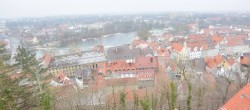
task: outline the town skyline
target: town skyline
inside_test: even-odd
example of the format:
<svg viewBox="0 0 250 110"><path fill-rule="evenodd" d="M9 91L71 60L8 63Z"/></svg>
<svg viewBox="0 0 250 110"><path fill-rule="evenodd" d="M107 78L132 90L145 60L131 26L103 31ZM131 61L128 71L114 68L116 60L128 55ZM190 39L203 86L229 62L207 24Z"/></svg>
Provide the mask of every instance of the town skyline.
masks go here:
<svg viewBox="0 0 250 110"><path fill-rule="evenodd" d="M145 1L137 0L120 0L116 1L110 0L100 1L94 0L90 1L88 0L84 1L76 0L71 1L61 0L60 1L56 0L51 1L49 0L37 1L39 0L26 0L22 1L12 0L3 0L0 6L0 18L12 18L35 17L58 16L70 15L74 15L105 14L130 14L143 13L166 12L186 11L203 12L248 12L250 11L250 7L248 7L249 1L245 0L229 0L231 1L225 0L202 0L198 1L194 0L177 0L173 1L167 0L143 0Z"/></svg>

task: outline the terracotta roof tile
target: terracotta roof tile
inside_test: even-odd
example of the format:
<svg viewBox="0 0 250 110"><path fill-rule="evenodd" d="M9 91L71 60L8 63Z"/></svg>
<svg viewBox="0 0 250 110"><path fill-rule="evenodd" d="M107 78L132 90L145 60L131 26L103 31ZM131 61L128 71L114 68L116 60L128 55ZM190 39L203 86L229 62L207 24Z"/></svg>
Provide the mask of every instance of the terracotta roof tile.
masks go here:
<svg viewBox="0 0 250 110"><path fill-rule="evenodd" d="M147 67L157 67L158 66L158 62L157 57L153 57L147 56L145 57L137 57L135 60L135 64L136 68Z"/></svg>
<svg viewBox="0 0 250 110"><path fill-rule="evenodd" d="M235 95L224 105L219 109L221 110L249 110L250 108L250 83L249 83Z"/></svg>
<svg viewBox="0 0 250 110"><path fill-rule="evenodd" d="M223 37L221 37L218 35L214 35L213 37L212 35L212 40L217 43L221 42L223 39Z"/></svg>
<svg viewBox="0 0 250 110"><path fill-rule="evenodd" d="M55 77L54 76L53 80L59 83L63 83L63 84L67 85L72 83L70 79L65 76L61 70L59 70Z"/></svg>
<svg viewBox="0 0 250 110"><path fill-rule="evenodd" d="M208 57L208 55L205 59L205 61L206 65L210 68L212 68L216 67L216 63L215 63L213 58L212 57Z"/></svg>
<svg viewBox="0 0 250 110"><path fill-rule="evenodd" d="M219 54L215 56L214 60L217 65L221 63L223 60L222 56Z"/></svg>
<svg viewBox="0 0 250 110"><path fill-rule="evenodd" d="M173 50L173 51L180 52L182 52L180 51L184 48L183 47L181 44L177 43L173 43L171 46Z"/></svg>
<svg viewBox="0 0 250 110"><path fill-rule="evenodd" d="M232 57L230 57L226 60L229 65L232 65L236 62L234 58Z"/></svg>
<svg viewBox="0 0 250 110"><path fill-rule="evenodd" d="M49 53L45 53L44 58L43 56L43 60L45 67L48 67L52 59L52 57Z"/></svg>
<svg viewBox="0 0 250 110"><path fill-rule="evenodd" d="M223 60L222 56L219 54L213 57L208 57L208 55L205 59L205 61L206 65L210 68L213 68L220 64Z"/></svg>
<svg viewBox="0 0 250 110"><path fill-rule="evenodd" d="M250 65L250 57L241 56L240 59L240 64Z"/></svg>

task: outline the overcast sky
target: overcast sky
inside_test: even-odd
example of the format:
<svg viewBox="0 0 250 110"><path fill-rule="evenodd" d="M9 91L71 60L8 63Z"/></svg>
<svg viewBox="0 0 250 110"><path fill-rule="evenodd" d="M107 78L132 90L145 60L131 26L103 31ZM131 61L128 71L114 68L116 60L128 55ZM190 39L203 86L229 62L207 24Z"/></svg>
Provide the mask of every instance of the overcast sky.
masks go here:
<svg viewBox="0 0 250 110"><path fill-rule="evenodd" d="M65 15L88 14L99 14L126 13L151 12L174 11L250 11L250 0L0 0L0 18L28 17L37 17L48 16Z"/></svg>

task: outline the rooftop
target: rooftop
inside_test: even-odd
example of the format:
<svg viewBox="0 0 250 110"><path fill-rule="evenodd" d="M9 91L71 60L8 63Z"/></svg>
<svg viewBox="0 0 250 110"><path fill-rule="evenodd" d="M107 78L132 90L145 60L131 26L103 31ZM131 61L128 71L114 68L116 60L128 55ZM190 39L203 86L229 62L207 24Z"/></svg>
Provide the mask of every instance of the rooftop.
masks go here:
<svg viewBox="0 0 250 110"><path fill-rule="evenodd" d="M224 105L219 109L221 110L249 110L250 108L250 83L249 83L235 95Z"/></svg>
<svg viewBox="0 0 250 110"><path fill-rule="evenodd" d="M108 49L107 52L107 57L109 61L120 60L134 59L134 58L142 56L153 55L153 51L151 49L147 48L142 49L140 48L133 48L132 46L128 45L123 45L121 46L113 47Z"/></svg>
<svg viewBox="0 0 250 110"><path fill-rule="evenodd" d="M93 63L102 62L107 61L105 54L101 52L89 51L85 52L82 52L78 54L75 54L63 56L59 56L55 57L53 61L51 62L49 66L50 68L57 67L62 67L72 65L79 65Z"/></svg>

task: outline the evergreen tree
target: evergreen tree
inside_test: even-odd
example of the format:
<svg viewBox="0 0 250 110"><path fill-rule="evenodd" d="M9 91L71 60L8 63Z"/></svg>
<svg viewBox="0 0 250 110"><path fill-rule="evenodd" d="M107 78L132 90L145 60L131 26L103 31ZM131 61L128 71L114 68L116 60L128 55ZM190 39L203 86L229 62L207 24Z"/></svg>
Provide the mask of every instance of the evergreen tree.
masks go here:
<svg viewBox="0 0 250 110"><path fill-rule="evenodd" d="M47 107L50 103L48 102L52 101L52 98L49 98L49 97L46 92L47 92L47 84L43 81L51 76L47 75L45 75L46 69L42 67L41 62L37 60L36 59L35 54L22 47L19 46L17 49L17 54L14 58L17 63L15 64L20 67L21 67L22 71L23 74L28 75L32 86L31 91L32 89L33 93L31 96L33 99L34 106L37 106L42 105L42 108L44 108L44 106L47 110L49 108Z"/></svg>
<svg viewBox="0 0 250 110"><path fill-rule="evenodd" d="M20 80L23 76L19 75L18 78L12 77L14 78L9 77L12 75L15 75L17 70L17 67L15 66L9 66L4 64L4 63L7 59L2 55L5 55L5 51L4 46L0 46L0 56L1 54L0 62L1 66L0 64L0 110L4 110L27 109L29 105L28 104L29 97L30 91L27 90L27 87L23 86L22 86L19 84Z"/></svg>

